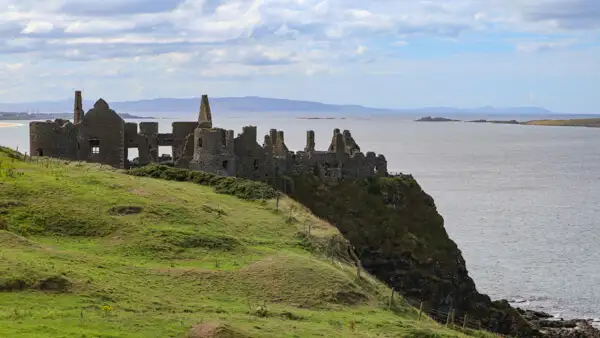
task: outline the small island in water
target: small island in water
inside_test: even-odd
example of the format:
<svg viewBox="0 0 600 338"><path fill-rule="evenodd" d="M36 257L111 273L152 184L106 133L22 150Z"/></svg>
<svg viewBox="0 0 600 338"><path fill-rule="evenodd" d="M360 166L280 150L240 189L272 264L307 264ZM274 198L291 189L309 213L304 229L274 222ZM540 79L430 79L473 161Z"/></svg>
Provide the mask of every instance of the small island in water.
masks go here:
<svg viewBox="0 0 600 338"><path fill-rule="evenodd" d="M425 116L427 117L423 117L416 120L416 122L460 122L460 120L456 120L442 117L437 117Z"/></svg>

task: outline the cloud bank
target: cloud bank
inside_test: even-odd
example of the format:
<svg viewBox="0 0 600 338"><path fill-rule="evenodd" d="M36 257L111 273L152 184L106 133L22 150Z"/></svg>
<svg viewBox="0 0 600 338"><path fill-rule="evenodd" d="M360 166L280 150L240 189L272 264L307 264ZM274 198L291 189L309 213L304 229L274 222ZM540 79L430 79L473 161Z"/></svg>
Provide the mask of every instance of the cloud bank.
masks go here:
<svg viewBox="0 0 600 338"><path fill-rule="evenodd" d="M505 105L531 103L566 110L600 110L586 86L598 85L599 66L592 61L599 56L600 0L498 0L408 1L376 0L106 0L98 2L83 0L0 0L0 101L63 98L79 87L89 94L116 100L166 96L196 96L205 92L211 95L259 95L400 107L437 104L458 105L493 104ZM562 91L555 81L571 85ZM576 97L571 84L581 84ZM530 102L532 90L538 102ZM564 99L559 101L556 94L560 90Z"/></svg>

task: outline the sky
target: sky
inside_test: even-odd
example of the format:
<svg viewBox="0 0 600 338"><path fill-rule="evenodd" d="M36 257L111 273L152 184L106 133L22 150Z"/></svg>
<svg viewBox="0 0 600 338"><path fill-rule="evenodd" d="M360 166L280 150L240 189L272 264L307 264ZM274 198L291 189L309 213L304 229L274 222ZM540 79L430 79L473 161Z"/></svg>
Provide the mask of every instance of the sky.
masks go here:
<svg viewBox="0 0 600 338"><path fill-rule="evenodd" d="M600 0L101 0L0 0L0 102L25 102L71 98L74 90L83 90L84 99L92 100L101 97L109 102L163 97L234 96L258 96L319 101L327 103L356 104L386 108L412 108L428 106L476 107L481 106L538 106L564 113L600 113Z"/></svg>

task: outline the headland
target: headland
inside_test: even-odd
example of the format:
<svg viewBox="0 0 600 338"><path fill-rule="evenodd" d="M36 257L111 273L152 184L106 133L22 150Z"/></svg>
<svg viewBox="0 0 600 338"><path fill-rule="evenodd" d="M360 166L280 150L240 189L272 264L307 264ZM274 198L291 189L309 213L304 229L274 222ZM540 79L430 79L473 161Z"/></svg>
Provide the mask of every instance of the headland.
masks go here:
<svg viewBox="0 0 600 338"><path fill-rule="evenodd" d="M0 272L11 277L0 282L1 304L11 304L8 314L26 310L20 321L0 319L0 332L12 336L26 328L33 334L51 328L80 333L103 332L115 326L147 336L181 335L185 330L208 330L207 325L243 333L240 337L258 337L285 331L301 337L320 333L330 337L365 336L376 333L394 336L488 336L482 329L506 335L529 337L556 337L554 327L533 322L505 301L494 301L477 291L458 246L448 235L434 201L411 175L390 175L384 155L364 154L349 132L335 129L328 150L315 150L315 133L308 130L305 150L294 152L286 148L282 131L271 130L261 147L256 141L256 129L247 125L236 138L233 131L214 127L208 97L202 96L198 121L173 123L173 133L159 133L154 123L126 123L101 99L85 114L81 105L81 92L75 92L74 122L60 120L30 123L32 157L4 149L2 154L13 167L3 168L0 198L0 243L6 248ZM173 146L173 163L157 166L155 149L160 145ZM50 293L56 297L51 313L61 313L62 323L37 305ZM127 161L127 149L136 147L140 153L139 167ZM567 328L551 323L571 333L581 331L578 327Z"/></svg>
<svg viewBox="0 0 600 338"><path fill-rule="evenodd" d="M581 119L574 119L554 120L550 119L540 120L533 120L521 123L525 125L550 126L560 126L583 127L587 127L596 128L600 127L600 118L585 118Z"/></svg>
<svg viewBox="0 0 600 338"><path fill-rule="evenodd" d="M480 123L502 124L521 125L551 126L589 127L596 128L600 127L600 118L563 119L545 119L524 121L512 120L494 120L480 119L465 121L441 117L437 117L425 116L414 121L419 122L457 122Z"/></svg>

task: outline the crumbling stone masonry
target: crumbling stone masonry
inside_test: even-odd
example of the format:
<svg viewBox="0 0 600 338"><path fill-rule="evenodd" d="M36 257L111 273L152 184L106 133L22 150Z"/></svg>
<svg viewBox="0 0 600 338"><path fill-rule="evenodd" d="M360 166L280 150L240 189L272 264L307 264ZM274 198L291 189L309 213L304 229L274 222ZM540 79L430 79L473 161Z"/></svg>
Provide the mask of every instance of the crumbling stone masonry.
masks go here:
<svg viewBox="0 0 600 338"><path fill-rule="evenodd" d="M334 182L344 178L362 178L387 175L387 162L384 156L369 152L364 155L349 131L334 129L330 147L325 151L315 150L315 131L308 131L304 151L292 152L285 145L284 132L272 128L261 146L257 141L257 128L253 126L243 127L242 133L234 137L234 131L213 127L212 114L208 97L202 95L198 122L173 122L172 133L159 133L158 122L143 122L139 124L126 122L100 98L89 111L84 114L81 91L75 91L74 121L60 120L30 123L30 152L34 155L106 164L118 168L128 168L132 166L128 159L128 149L137 147L139 154L137 165L156 163L160 160L158 150L160 146L170 146L172 150L172 164L176 167L208 172L226 176L233 176L273 183L277 177L307 173L314 173L325 181Z"/></svg>

